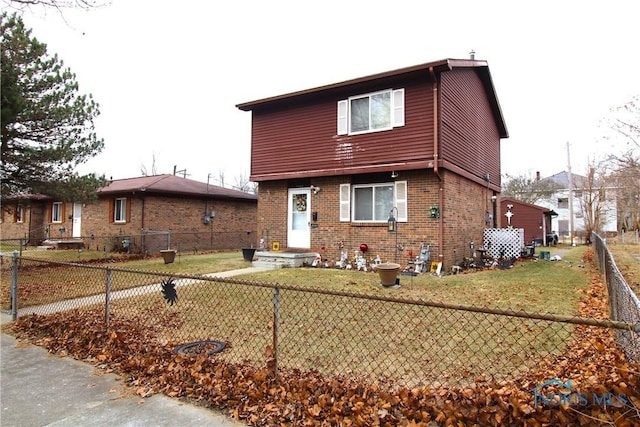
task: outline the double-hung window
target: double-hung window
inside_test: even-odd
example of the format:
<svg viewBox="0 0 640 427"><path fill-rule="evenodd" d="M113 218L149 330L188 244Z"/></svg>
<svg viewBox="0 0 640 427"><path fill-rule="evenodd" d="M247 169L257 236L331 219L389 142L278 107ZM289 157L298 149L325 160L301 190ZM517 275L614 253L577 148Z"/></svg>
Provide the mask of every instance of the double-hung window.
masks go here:
<svg viewBox="0 0 640 427"><path fill-rule="evenodd" d="M387 222L388 219L393 209L397 209L397 220L403 222L407 221L407 185L406 181L400 181L389 183L357 184L341 184L340 189L340 221L346 221L380 223ZM393 215L396 216L395 210Z"/></svg>
<svg viewBox="0 0 640 427"><path fill-rule="evenodd" d="M558 209L568 209L569 205L568 200L568 198L558 198L557 201L557 205Z"/></svg>
<svg viewBox="0 0 640 427"><path fill-rule="evenodd" d="M24 209L22 205L17 205L16 210L15 217L15 221L18 223L23 223L24 221Z"/></svg>
<svg viewBox="0 0 640 427"><path fill-rule="evenodd" d="M388 130L395 127L404 126L404 89L390 89L351 97L349 99L338 102L338 134L358 134Z"/></svg>
<svg viewBox="0 0 640 427"><path fill-rule="evenodd" d="M126 214L126 204L127 198L116 198L114 201L114 207L113 214L114 212L113 221L121 223L127 221Z"/></svg>
<svg viewBox="0 0 640 427"><path fill-rule="evenodd" d="M387 221L389 216L389 212L394 208L394 184L373 184L371 185L354 185L353 190L353 221Z"/></svg>
<svg viewBox="0 0 640 427"><path fill-rule="evenodd" d="M51 208L51 222L54 223L59 223L63 222L63 203L61 202L53 202Z"/></svg>

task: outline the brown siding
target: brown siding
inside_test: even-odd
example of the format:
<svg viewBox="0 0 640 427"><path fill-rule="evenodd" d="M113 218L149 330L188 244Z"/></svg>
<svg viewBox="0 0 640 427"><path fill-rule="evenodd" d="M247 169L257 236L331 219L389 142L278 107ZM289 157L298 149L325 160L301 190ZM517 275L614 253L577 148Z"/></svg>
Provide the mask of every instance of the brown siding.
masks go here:
<svg viewBox="0 0 640 427"><path fill-rule="evenodd" d="M491 183L499 186L501 173L500 166L500 136L483 84L474 70L455 70L441 74L441 80L440 104L441 108L441 146L440 159L455 165L477 177L484 178L485 174L489 173Z"/></svg>
<svg viewBox="0 0 640 427"><path fill-rule="evenodd" d="M253 111L252 127L251 180L261 181L265 179L264 175L291 172L296 172L300 176L328 176L344 173L344 168L366 168L370 166L401 162L431 161L433 157L433 114L432 87L428 79L420 82L401 82L344 93L321 99L312 104L290 104L287 109ZM359 135L337 135L337 102L350 96L390 88L405 88L405 126L386 131Z"/></svg>
<svg viewBox="0 0 640 427"><path fill-rule="evenodd" d="M542 208L536 208L532 206L512 201L501 201L502 212L507 213L507 204L513 204L511 211L513 215L511 218L511 226L514 228L520 228L524 229L524 234L525 244L529 244L535 239L543 239L543 234L542 223L544 214ZM503 214L500 219L500 223L501 227L505 228L509 226L507 218ZM546 232L551 235L551 223L549 217L545 215L546 227Z"/></svg>

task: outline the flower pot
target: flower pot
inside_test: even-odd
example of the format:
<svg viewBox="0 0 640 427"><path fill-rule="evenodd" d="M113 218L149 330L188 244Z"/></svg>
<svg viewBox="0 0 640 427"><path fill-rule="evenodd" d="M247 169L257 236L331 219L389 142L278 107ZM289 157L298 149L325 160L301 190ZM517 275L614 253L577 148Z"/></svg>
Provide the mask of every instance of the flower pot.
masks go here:
<svg viewBox="0 0 640 427"><path fill-rule="evenodd" d="M243 257L245 261L251 262L253 259L254 255L256 251L256 248L242 248Z"/></svg>
<svg viewBox="0 0 640 427"><path fill-rule="evenodd" d="M400 266L399 264L393 263L382 263L376 266L376 268L380 278L380 282L382 286L387 287L393 286L397 285L397 278Z"/></svg>
<svg viewBox="0 0 640 427"><path fill-rule="evenodd" d="M166 249L168 250L161 250L160 253L164 260L164 264L169 264L174 262L176 253L178 251L174 250Z"/></svg>

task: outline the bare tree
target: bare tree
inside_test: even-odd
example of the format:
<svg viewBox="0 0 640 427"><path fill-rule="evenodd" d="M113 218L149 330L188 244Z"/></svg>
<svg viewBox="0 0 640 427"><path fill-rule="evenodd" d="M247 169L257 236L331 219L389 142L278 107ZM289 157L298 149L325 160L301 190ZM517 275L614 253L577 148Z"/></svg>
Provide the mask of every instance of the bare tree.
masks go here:
<svg viewBox="0 0 640 427"><path fill-rule="evenodd" d="M617 190L617 203L618 225L620 231L635 230L640 230L640 162L638 158L633 156L627 156L618 159L617 166L611 175L616 184Z"/></svg>
<svg viewBox="0 0 640 427"><path fill-rule="evenodd" d="M141 162L141 175L144 176L150 176L156 175L158 174L157 165L157 154L154 152L152 155L151 171L149 172L145 164Z"/></svg>
<svg viewBox="0 0 640 427"><path fill-rule="evenodd" d="M257 190L258 184L250 181L248 177L243 173L242 173L234 178L235 182L232 188L245 192L250 193L257 194Z"/></svg>
<svg viewBox="0 0 640 427"><path fill-rule="evenodd" d="M224 187L225 185L225 175L223 170L221 168L218 173L218 182L221 187Z"/></svg>
<svg viewBox="0 0 640 427"><path fill-rule="evenodd" d="M617 188L617 199L618 223L620 231L640 229L640 95L634 97L629 101L621 106L612 108L610 116L604 120L605 126L614 132L605 139L612 141L621 141L623 145L621 153L609 155L608 164L611 170L610 174Z"/></svg>
<svg viewBox="0 0 640 427"><path fill-rule="evenodd" d="M505 182L502 187L502 196L509 197L528 203L533 204L543 200L550 200L555 192L562 187L561 185L552 180L546 179L540 179L537 174L535 175L530 171L520 176L505 175Z"/></svg>
<svg viewBox="0 0 640 427"><path fill-rule="evenodd" d="M584 223L584 232L585 239L590 239L591 233L595 232L602 235L603 228L606 223L608 211L612 208L613 194L609 193L615 191L610 184L610 180L607 174L606 162L600 162L590 161L586 174L582 182L581 189L577 190L578 194L576 196L579 201Z"/></svg>
<svg viewBox="0 0 640 427"><path fill-rule="evenodd" d="M111 0L34 0L2 0L6 5L17 10L21 10L36 6L42 6L59 10L75 8L79 9L88 10L99 7L107 6L111 4Z"/></svg>

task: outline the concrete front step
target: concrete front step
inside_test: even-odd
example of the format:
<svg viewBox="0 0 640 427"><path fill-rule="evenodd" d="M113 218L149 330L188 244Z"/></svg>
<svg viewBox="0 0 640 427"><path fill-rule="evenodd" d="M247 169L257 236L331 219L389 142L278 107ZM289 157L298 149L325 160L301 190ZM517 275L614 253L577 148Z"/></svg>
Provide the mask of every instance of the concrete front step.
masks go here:
<svg viewBox="0 0 640 427"><path fill-rule="evenodd" d="M287 252L265 251L256 251L255 256L257 259L252 262L252 266L262 268L269 268L274 269L288 267L301 267L305 264L310 265L318 255L316 252Z"/></svg>

